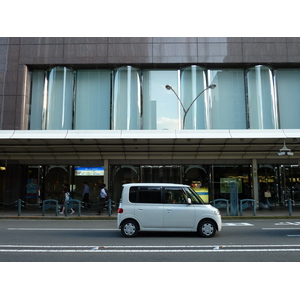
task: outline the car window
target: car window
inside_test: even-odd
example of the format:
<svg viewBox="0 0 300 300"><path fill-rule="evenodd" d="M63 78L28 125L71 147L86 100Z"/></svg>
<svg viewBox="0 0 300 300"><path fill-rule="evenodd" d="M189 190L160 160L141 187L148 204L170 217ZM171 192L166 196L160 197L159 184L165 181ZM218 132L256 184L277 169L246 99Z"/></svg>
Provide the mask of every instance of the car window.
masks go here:
<svg viewBox="0 0 300 300"><path fill-rule="evenodd" d="M131 187L129 191L129 200L130 202L135 203L136 201L138 188L136 187Z"/></svg>
<svg viewBox="0 0 300 300"><path fill-rule="evenodd" d="M140 187L138 191L138 202L141 203L162 203L161 194L161 188L159 187Z"/></svg>
<svg viewBox="0 0 300 300"><path fill-rule="evenodd" d="M177 187L175 188L165 188L164 191L165 199L165 203L170 204L183 204L187 203L187 196L183 189L179 187L177 189Z"/></svg>
<svg viewBox="0 0 300 300"><path fill-rule="evenodd" d="M190 198L192 202L192 204L204 204L204 203L200 196L193 190L191 188L185 187L184 189L189 199Z"/></svg>

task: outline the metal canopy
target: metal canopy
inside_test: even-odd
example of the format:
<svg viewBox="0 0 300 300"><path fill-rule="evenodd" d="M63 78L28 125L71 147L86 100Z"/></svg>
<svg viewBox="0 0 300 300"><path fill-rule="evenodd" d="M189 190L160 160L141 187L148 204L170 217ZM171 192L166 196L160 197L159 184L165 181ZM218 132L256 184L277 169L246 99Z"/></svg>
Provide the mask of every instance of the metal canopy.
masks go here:
<svg viewBox="0 0 300 300"><path fill-rule="evenodd" d="M268 160L280 163L286 160L297 165L300 158L300 130L289 130L160 130L57 130L0 130L0 160L13 160L23 164L66 163L99 162L104 159L115 160L188 160L249 160L253 159ZM288 157L284 156L278 157L277 153L282 148L284 141L295 155Z"/></svg>

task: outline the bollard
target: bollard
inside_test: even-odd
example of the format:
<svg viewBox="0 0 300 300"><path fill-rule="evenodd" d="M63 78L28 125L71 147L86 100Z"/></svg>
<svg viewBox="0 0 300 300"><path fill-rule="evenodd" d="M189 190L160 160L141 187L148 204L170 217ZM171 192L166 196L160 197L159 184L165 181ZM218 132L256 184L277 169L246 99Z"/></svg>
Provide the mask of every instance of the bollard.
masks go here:
<svg viewBox="0 0 300 300"><path fill-rule="evenodd" d="M288 198L288 205L289 215L292 215L292 199L290 198Z"/></svg>
<svg viewBox="0 0 300 300"><path fill-rule="evenodd" d="M233 181L231 181L230 184L230 205L231 215L234 216L238 216L238 183Z"/></svg>
<svg viewBox="0 0 300 300"><path fill-rule="evenodd" d="M111 216L112 212L112 200L110 199L108 199L108 205L107 203L108 207L108 216Z"/></svg>
<svg viewBox="0 0 300 300"><path fill-rule="evenodd" d="M22 215L21 214L22 201L23 200L19 199L17 201L18 212L18 216Z"/></svg>

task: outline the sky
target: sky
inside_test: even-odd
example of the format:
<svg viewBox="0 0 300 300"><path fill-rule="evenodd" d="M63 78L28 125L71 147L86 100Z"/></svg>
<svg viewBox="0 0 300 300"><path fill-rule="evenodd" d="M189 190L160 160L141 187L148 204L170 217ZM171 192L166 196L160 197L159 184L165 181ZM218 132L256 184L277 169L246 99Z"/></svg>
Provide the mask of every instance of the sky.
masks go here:
<svg viewBox="0 0 300 300"><path fill-rule="evenodd" d="M211 1L194 0L176 1L165 0L161 1L139 1L135 0L96 1L87 0L83 2L76 2L57 0L42 4L41 1L34 0L22 1L11 0L1 4L1 16L0 20L1 36L141 36L191 36L214 37L227 36L225 37L242 36L297 36L298 20L297 9L293 8L295 1L278 2L256 0L246 3L232 0L224 1L219 0Z"/></svg>

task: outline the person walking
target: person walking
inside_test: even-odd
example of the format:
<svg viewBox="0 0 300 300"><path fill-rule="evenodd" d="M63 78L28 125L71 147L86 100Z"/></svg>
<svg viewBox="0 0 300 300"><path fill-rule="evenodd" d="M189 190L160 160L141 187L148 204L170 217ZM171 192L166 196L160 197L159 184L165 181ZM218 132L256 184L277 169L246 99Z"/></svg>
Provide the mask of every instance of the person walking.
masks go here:
<svg viewBox="0 0 300 300"><path fill-rule="evenodd" d="M99 197L100 203L99 209L97 215L101 215L102 209L103 208L108 197L108 193L105 187L107 186L103 183L99 188L100 188L100 193Z"/></svg>
<svg viewBox="0 0 300 300"><path fill-rule="evenodd" d="M64 202L62 210L60 213L60 214L64 214L65 212L66 207L68 202L70 199L70 191L69 186L66 182L66 184L64 184L63 193L64 198ZM73 214L76 212L72 209L74 208L71 208L71 213L69 214Z"/></svg>
<svg viewBox="0 0 300 300"><path fill-rule="evenodd" d="M86 207L90 208L89 200L90 190L89 186L87 182L83 182L84 186L82 197L83 197L82 203L83 201L83 206Z"/></svg>
<svg viewBox="0 0 300 300"><path fill-rule="evenodd" d="M265 184L263 184L260 189L259 206L259 211L260 209L261 211L266 204L271 211L272 209L269 199L272 197L270 190L269 190L267 185Z"/></svg>

